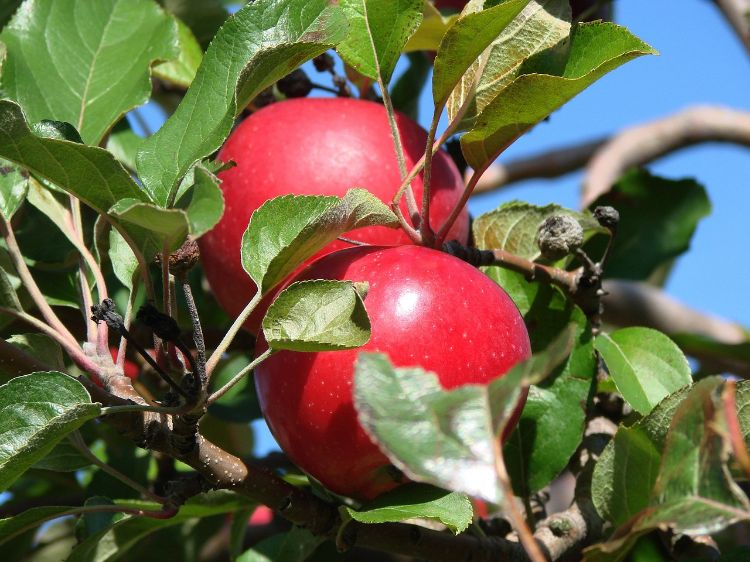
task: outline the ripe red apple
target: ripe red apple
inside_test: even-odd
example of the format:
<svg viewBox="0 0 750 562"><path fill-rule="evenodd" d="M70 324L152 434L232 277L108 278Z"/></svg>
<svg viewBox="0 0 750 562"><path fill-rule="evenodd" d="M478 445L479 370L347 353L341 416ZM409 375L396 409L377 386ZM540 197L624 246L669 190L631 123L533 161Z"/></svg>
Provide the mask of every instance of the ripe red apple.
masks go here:
<svg viewBox="0 0 750 562"><path fill-rule="evenodd" d="M208 281L218 301L231 317L236 317L255 293L255 288L242 267L240 259L241 240L252 213L268 199L285 194L342 195L351 187L364 187L385 202L390 201L401 183L399 170L385 110L382 105L367 101L339 98L302 98L272 104L251 115L233 132L219 154L220 160L236 162L236 166L219 174L226 206L224 215L216 227L199 240L202 261ZM448 155L442 149L433 160L430 216L433 225L438 226L445 220L460 197L464 186L460 173ZM398 113L397 121L406 155L406 166L408 170L423 155L426 144L426 133L416 122ZM371 227L354 231L346 236L373 244L394 245L410 243L407 235L399 229ZM464 209L449 234L449 239L468 241L469 215ZM262 305L246 327L255 332L265 309ZM421 203L422 183L420 175L413 183L416 199ZM333 242L321 254L350 246L341 242ZM404 200L401 207L406 215L406 204Z"/></svg>
<svg viewBox="0 0 750 562"><path fill-rule="evenodd" d="M448 389L471 383L484 384L504 374L516 363L530 356L530 345L527 331L518 309L502 288L477 269L448 254L418 246L358 247L329 254L310 265L296 279L334 279L369 282L369 290L365 302L372 328L370 343L356 350L314 353L276 352L256 369L255 380L261 407L273 434L283 449L295 463L336 493L361 499L370 499L398 485L389 469L389 461L359 425L352 398L352 381L355 361L359 351L386 352L395 366L417 366L436 373L442 385ZM267 347L262 337L257 345L260 352Z"/></svg>

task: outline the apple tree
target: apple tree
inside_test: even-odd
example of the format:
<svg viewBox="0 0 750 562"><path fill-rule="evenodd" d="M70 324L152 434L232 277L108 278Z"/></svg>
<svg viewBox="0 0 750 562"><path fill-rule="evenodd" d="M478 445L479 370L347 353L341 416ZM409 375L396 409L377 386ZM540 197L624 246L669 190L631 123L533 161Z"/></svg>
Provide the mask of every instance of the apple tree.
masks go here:
<svg viewBox="0 0 750 562"><path fill-rule="evenodd" d="M4 560L148 561L461 560L747 560L750 398L747 332L670 301L660 289L710 205L698 182L657 177L643 167L666 153L706 139L750 144L747 114L705 107L633 128L617 137L500 165L494 160L514 142L604 75L656 49L612 21L612 5L604 0L252 0L11 0L0 6L0 541ZM580 209L513 201L471 219L465 207L470 197L528 177L558 175L587 165ZM750 7L742 1L716 3L750 49ZM256 421L265 418L283 451L254 455ZM431 98L426 130L412 120L424 91Z"/></svg>

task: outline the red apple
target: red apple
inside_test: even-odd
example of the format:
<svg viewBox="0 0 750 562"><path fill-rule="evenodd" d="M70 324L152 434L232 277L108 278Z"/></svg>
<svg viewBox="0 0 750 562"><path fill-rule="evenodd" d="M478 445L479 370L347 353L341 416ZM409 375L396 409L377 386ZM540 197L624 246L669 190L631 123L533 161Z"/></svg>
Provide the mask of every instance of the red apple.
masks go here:
<svg viewBox="0 0 750 562"><path fill-rule="evenodd" d="M224 215L215 228L199 240L202 261L208 281L218 301L231 317L236 317L255 293L255 288L242 267L240 259L241 240L252 213L268 199L286 194L343 195L351 187L364 187L385 202L390 201L401 183L399 170L385 110L382 105L367 101L339 98L302 98L272 104L251 115L233 132L219 154L220 160L236 162L236 166L220 174L226 207ZM460 197L464 186L460 173L448 155L442 149L433 160L431 215L432 225L439 226L445 220ZM416 122L398 113L397 121L406 155L406 165L409 169L424 154L427 134ZM350 233L349 237L373 244L394 245L410 243L408 236L398 228L370 227ZM469 215L463 210L447 238L468 241ZM265 309L262 305L246 327L255 332ZM420 175L413 183L416 199L421 203L422 183ZM333 242L318 255L350 246L341 242ZM403 200L402 209L406 214L406 204Z"/></svg>
<svg viewBox="0 0 750 562"><path fill-rule="evenodd" d="M260 404L272 432L283 449L296 464L336 493L361 499L370 499L396 486L388 460L359 425L352 398L352 380L355 360L360 351L385 352L396 366L417 366L436 373L442 385L448 389L471 383L484 384L504 374L516 363L530 356L530 342L522 317L511 299L498 285L477 269L445 253L417 246L358 247L329 254L310 265L294 280L331 279L369 282L369 290L365 302L372 326L370 343L356 350L314 353L276 352L256 369L255 378ZM262 337L257 345L260 352L267 347Z"/></svg>

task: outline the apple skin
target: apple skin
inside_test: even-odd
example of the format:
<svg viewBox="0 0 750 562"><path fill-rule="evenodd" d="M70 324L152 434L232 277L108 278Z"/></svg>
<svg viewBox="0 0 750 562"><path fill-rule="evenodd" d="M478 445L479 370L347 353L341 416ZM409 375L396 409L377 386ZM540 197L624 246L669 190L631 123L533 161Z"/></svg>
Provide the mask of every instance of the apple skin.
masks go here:
<svg viewBox="0 0 750 562"><path fill-rule="evenodd" d="M242 267L240 257L241 240L252 213L268 199L286 194L329 195L343 196L351 187L365 188L385 202L390 202L401 182L386 112L383 106L373 102L344 98L301 98L272 104L251 115L232 133L219 154L220 160L236 162L236 166L219 174L225 202L225 214L214 229L199 239L201 258L207 279L219 303L231 317L236 317L255 293L255 287ZM431 186L431 225L438 226L446 219L459 199L464 188L462 177L448 154L441 150L434 156ZM422 155L426 146L426 132L416 123L402 114L396 114L409 170ZM373 244L394 245L411 243L409 237L400 229L369 227L347 233L348 237ZM465 208L457 219L447 238L467 243L469 234L469 216ZM265 299L244 327L256 333L270 299ZM346 243L334 241L317 255L349 247ZM416 200L421 204L422 183L420 174L413 183ZM405 198L401 207L406 216Z"/></svg>
<svg viewBox="0 0 750 562"><path fill-rule="evenodd" d="M261 407L272 432L282 448L297 465L335 493L367 501L400 484L393 477L389 461L359 425L352 397L352 383L355 360L361 351L387 353L392 363L400 367L417 366L435 373L446 390L467 384L485 384L504 374L516 363L531 356L528 332L518 309L503 289L477 269L448 254L418 246L382 247L349 248L323 257L305 269L295 280L320 279L366 281L370 284L365 303L371 323L371 340L364 346L354 350L308 353L283 351L273 354L255 370L255 382ZM507 437L520 416L520 406L502 437ZM261 336L256 351L263 352L268 346Z"/></svg>

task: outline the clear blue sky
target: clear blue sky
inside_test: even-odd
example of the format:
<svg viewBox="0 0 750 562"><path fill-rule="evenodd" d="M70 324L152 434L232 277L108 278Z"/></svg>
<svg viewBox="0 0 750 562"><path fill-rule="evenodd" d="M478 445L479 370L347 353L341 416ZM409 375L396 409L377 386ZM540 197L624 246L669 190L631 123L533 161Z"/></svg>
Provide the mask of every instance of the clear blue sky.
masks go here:
<svg viewBox="0 0 750 562"><path fill-rule="evenodd" d="M536 153L542 150L610 134L630 125L656 119L695 104L716 104L750 110L750 58L712 3L706 0L617 0L616 21L659 50L661 56L640 58L616 70L595 84L516 143L501 156L501 161ZM713 143L687 149L666 158L651 166L652 172L668 178L694 177L706 187L713 206L713 213L701 223L694 238L692 250L679 260L667 285L670 294L695 308L723 316L750 326L750 302L746 296L750 267L744 253L750 238L748 232L750 201L750 149ZM475 215L494 208L505 201L518 198L537 204L557 203L574 209L577 205L581 175L577 173L559 179L526 181L499 193L480 196L470 201L470 210ZM260 420L254 425L257 429L256 453L264 454L275 445ZM421 104L422 125L431 113L430 93L425 91Z"/></svg>

